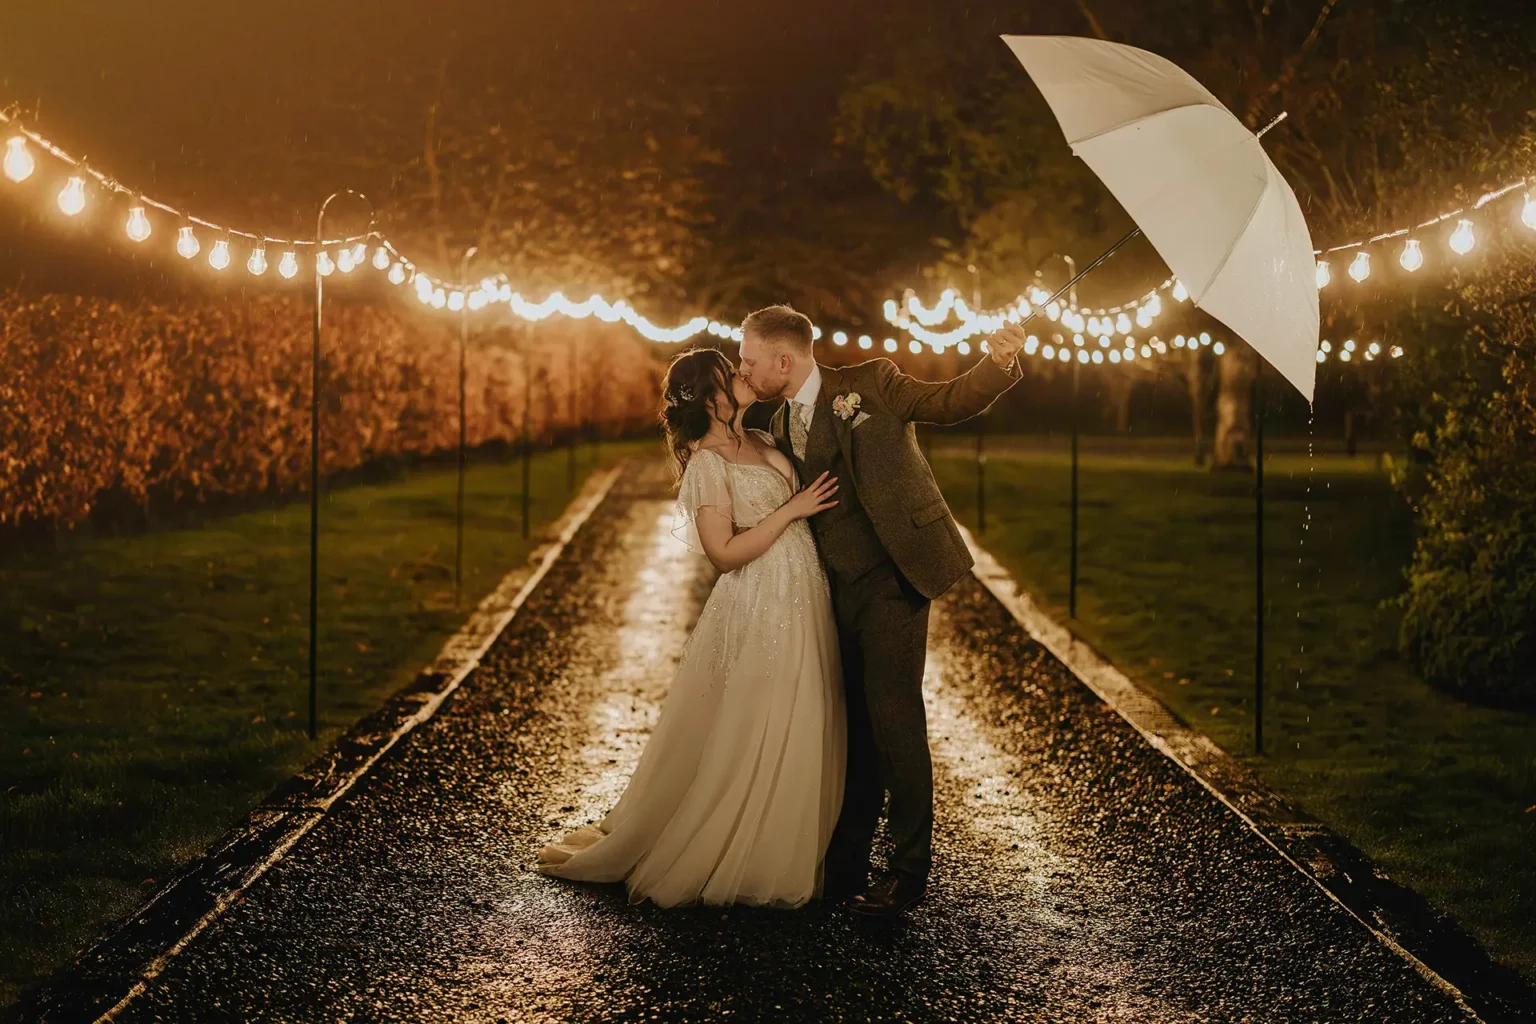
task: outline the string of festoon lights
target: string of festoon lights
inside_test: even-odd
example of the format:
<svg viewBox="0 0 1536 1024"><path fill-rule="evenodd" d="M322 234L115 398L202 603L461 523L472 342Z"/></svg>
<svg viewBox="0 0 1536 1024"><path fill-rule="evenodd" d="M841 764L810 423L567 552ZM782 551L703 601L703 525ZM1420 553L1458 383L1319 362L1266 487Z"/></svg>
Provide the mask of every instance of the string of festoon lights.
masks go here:
<svg viewBox="0 0 1536 1024"><path fill-rule="evenodd" d="M128 202L122 230L130 241L140 246L156 235L156 220L167 219L175 228L174 252L189 262L203 255L208 266L219 273L230 269L242 255L246 273L260 279L272 268L280 278L291 280L300 273L302 253L321 276L350 273L367 265L382 273L396 286L409 286L422 304L443 311L481 310L494 303L503 303L511 314L533 323L557 314L576 319L594 317L608 323L623 322L651 341L676 344L704 333L740 341L740 330L704 316L694 317L674 327L659 326L643 316L624 300L610 301L597 294L575 302L557 290L539 302L525 298L500 274L469 283L432 276L419 268L380 231L322 240L286 238L241 230L203 218L143 194L80 160L21 122L14 110L0 110L0 122L10 128L0 169L13 184L27 181L39 170L33 147L67 167L55 199L59 211L69 217L79 216L94 202L123 196Z"/></svg>
<svg viewBox="0 0 1536 1024"><path fill-rule="evenodd" d="M954 289L946 289L932 306L925 306L912 290L906 291L904 304L888 298L883 307L887 322L938 351L953 345L963 354L969 350L968 338L994 331L1006 321L1019 322L1034 311L1070 330L1079 361L1101 361L1087 339L1095 339L1098 349L1121 353L1116 362L1148 358L1160 349L1155 338L1137 345L1133 331L1149 329L1166 308L1162 296L1166 293L1177 303L1188 301L1188 290L1176 278L1169 278L1148 292L1121 304L1099 308L1081 307L1051 299L1051 293L1035 286L1000 310L972 311ZM1397 261L1405 272L1416 273L1427 264L1422 235L1430 229L1456 221L1443 242L1455 257L1467 256L1477 245L1478 229L1469 213L1477 213L1496 201L1515 196L1523 198L1518 217L1525 227L1536 231L1536 199L1528 189L1532 179L1526 177L1483 195L1470 206L1451 210L1422 222L1316 251L1316 285L1322 291L1334 280L1329 255L1354 251L1345 273L1358 285L1372 276L1371 246L1402 238ZM1326 340L1319 345L1317 361L1353 361L1357 348L1352 340L1337 346ZM1026 352L1071 361L1072 354L1030 338ZM1361 359L1371 361L1384 351L1377 342L1358 348ZM1384 350L1391 359L1403 355L1400 345ZM953 317L958 323L952 328L938 329ZM1185 348L1183 336L1175 338L1175 348ZM1224 347L1218 341L1212 348L1220 355Z"/></svg>
<svg viewBox="0 0 1536 1024"><path fill-rule="evenodd" d="M426 274L380 231L325 240L281 238L222 225L156 200L89 166L26 125L13 109L0 111L0 121L12 129L0 166L6 178L18 184L38 171L32 145L68 168L55 200L64 216L80 216L99 194L128 199L124 235L135 244L145 244L155 233L155 219L167 217L176 228L174 251L188 262L205 253L207 265L219 273L233 267L240 246L245 272L260 279L271 269L290 281L300 273L300 253L306 254L321 277L371 266L396 286L409 286L423 306L452 312L479 311L497 302L523 321L538 322L555 315L625 323L649 341L678 344L702 334L741 341L740 328L699 315L670 328L651 322L625 300L610 301L597 294L576 302L557 290L538 302L523 297L501 273L475 282L459 282ZM1002 310L973 311L953 289L947 289L933 306L926 306L909 290L902 305L889 298L884 304L885 320L910 336L906 348L913 353L953 349L969 356L972 339L1037 312L1071 332L1070 342L1053 334L1054 344L1030 335L1023 350L1027 356L1064 362L1129 363L1177 351L1209 348L1219 357L1227 346L1206 332L1166 342L1155 335L1137 340L1167 308L1163 295L1180 304L1189 300L1184 284L1171 277L1141 296L1117 305L1093 309L1055 301L1043 288L1033 287ZM1477 231L1469 214L1523 190L1531 179L1522 179L1482 196L1471 207L1449 211L1421 223L1318 251L1319 257L1356 250L1346 273L1359 284L1371 276L1370 246L1402 237L1399 265L1412 274L1426 265L1419 234L1454 219L1458 222L1445 242L1454 254L1464 256L1476 246ZM1358 348L1352 340L1337 346L1322 342L1317 361L1374 360L1385 351L1376 341ZM877 347L873 336L836 331L831 338L838 347L854 344L865 351ZM1520 220L1536 231L1536 202L1526 190ZM1317 260L1317 285L1322 290L1333 280L1329 259ZM893 337L877 344L886 354L901 348ZM952 316L959 320L955 328L935 330ZM1394 345L1385 353L1395 359L1403 350Z"/></svg>

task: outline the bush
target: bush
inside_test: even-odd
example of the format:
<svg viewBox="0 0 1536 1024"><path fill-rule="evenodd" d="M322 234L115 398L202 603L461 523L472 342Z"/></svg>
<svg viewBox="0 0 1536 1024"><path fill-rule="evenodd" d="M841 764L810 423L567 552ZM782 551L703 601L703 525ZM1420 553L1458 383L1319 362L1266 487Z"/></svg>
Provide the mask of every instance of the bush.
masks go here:
<svg viewBox="0 0 1536 1024"><path fill-rule="evenodd" d="M283 296L130 304L80 297L0 292L0 524L77 524L108 497L145 506L154 498L183 501L301 491L308 486L311 312L305 301ZM457 440L457 334L440 320L419 320L397 310L336 302L327 304L321 413L322 465L330 475L384 459L452 450ZM530 433L545 438L570 429L573 419L615 432L653 417L660 371L651 346L624 327L570 321L540 324L529 341L504 327L478 332L467 358L467 433L470 446L519 440L530 373L534 386Z"/></svg>
<svg viewBox="0 0 1536 1024"><path fill-rule="evenodd" d="M1417 495L1421 529L1409 574L1400 638L1402 648L1430 683L1470 700L1536 709L1536 274L1524 260L1525 269L1465 287L1466 311L1475 325L1469 340L1473 356L1499 373L1462 374L1435 390L1439 424L1416 435L1414 445L1429 457Z"/></svg>

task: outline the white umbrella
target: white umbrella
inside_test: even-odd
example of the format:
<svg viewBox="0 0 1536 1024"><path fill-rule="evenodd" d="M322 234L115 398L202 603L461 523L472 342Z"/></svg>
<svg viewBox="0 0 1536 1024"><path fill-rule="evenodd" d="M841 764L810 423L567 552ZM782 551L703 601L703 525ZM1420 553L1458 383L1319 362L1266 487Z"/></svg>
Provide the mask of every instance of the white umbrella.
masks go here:
<svg viewBox="0 0 1536 1024"><path fill-rule="evenodd" d="M1192 77L1166 59L1127 45L1077 37L1003 36L1047 100L1075 154L1089 165L1140 227L1197 305L1225 323L1265 358L1310 401L1313 396L1319 323L1315 259L1309 231L1291 188L1266 155L1258 138Z"/></svg>

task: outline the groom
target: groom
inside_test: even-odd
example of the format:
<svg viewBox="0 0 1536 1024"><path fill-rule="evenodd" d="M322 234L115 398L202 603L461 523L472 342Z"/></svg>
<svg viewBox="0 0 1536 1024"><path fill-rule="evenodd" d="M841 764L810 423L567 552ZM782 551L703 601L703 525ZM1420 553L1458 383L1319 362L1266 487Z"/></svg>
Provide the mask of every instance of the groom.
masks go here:
<svg viewBox="0 0 1536 1024"><path fill-rule="evenodd" d="M761 400L787 399L772 418L771 433L804 482L828 472L839 481L838 505L809 520L830 581L841 651L848 721L847 771L842 809L825 860L824 896L847 899L848 910L872 917L896 917L924 896L931 863L933 783L922 692L929 604L965 574L974 564L917 442L913 423L956 424L981 413L1019 378L1016 356L1026 337L1013 323L988 339L990 354L961 376L946 382L924 382L903 374L886 358L837 369L816 364L811 320L786 305L761 308L743 320L740 375ZM869 886L871 847L886 790L890 793L889 829L895 845L886 876Z"/></svg>

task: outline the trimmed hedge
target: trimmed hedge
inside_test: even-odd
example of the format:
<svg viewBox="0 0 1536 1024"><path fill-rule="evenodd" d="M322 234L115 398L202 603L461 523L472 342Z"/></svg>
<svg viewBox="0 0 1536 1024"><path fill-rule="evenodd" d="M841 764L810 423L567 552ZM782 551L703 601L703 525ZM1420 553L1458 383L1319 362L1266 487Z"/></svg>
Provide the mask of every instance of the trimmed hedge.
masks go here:
<svg viewBox="0 0 1536 1024"><path fill-rule="evenodd" d="M304 300L281 296L131 305L87 297L0 292L0 524L78 524L104 499L193 501L305 490L308 478L311 312ZM329 475L384 459L450 450L457 444L457 335L452 326L389 309L335 302L327 304L321 413L322 465ZM613 434L654 418L661 368L650 345L622 326L552 320L525 334L504 327L476 333L467 358L467 432L470 446L519 440L529 369L533 380L532 433L537 439L568 431L575 421Z"/></svg>

